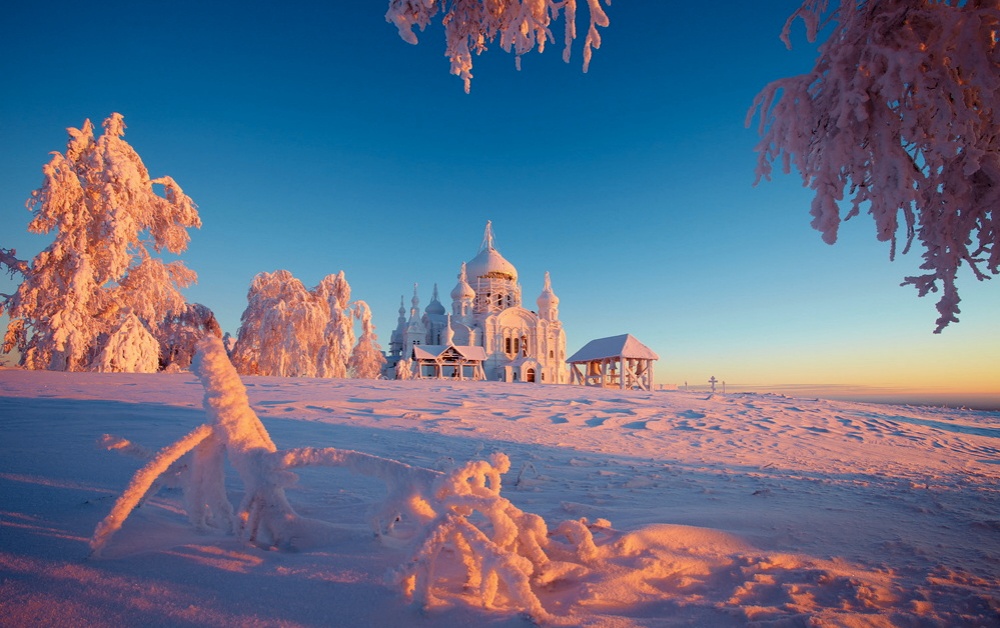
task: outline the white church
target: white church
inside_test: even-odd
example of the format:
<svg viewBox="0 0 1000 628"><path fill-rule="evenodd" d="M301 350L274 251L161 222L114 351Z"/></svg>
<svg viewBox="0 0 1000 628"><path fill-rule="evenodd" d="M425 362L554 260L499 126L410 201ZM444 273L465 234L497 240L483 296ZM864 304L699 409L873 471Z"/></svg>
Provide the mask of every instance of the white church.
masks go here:
<svg viewBox="0 0 1000 628"><path fill-rule="evenodd" d="M566 365L566 338L558 313L559 300L552 290L549 274L545 273L543 289L536 300L537 312L522 307L522 292L516 268L495 249L491 222L487 222L481 250L474 258L462 264L457 283L451 293L451 314L441 302L436 284L431 299L422 313L415 284L408 317L401 298L397 328L392 332L387 359L387 376L399 378L440 378L565 384L569 382L569 371Z"/></svg>

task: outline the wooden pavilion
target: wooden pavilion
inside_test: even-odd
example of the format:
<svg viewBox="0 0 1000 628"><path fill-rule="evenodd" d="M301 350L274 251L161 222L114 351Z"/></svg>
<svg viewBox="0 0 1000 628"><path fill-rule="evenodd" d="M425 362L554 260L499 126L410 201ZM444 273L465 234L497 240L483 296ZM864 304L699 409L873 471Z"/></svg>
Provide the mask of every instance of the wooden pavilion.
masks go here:
<svg viewBox="0 0 1000 628"><path fill-rule="evenodd" d="M413 345L411 355L415 377L419 379L452 379L481 381L486 379L483 368L483 363L486 358L485 350L478 346L458 346L450 345Z"/></svg>
<svg viewBox="0 0 1000 628"><path fill-rule="evenodd" d="M628 333L618 336L596 339L589 342L581 349L567 359L571 370L571 384L611 388L632 389L651 391L653 387L653 361L660 359L657 354Z"/></svg>

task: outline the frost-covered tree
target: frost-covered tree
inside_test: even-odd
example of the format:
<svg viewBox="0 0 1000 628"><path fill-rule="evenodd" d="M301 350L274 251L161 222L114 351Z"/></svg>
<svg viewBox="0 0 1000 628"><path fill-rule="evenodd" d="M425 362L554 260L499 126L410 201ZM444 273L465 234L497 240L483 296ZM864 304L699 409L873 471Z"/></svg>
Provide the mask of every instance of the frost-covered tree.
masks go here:
<svg viewBox="0 0 1000 628"><path fill-rule="evenodd" d="M378 379L386 362L385 358L377 341L377 337L374 331L374 326L371 321L372 316L369 306L363 301L358 300L354 306L355 316L361 320L362 332L350 356L348 363L348 371L352 378Z"/></svg>
<svg viewBox="0 0 1000 628"><path fill-rule="evenodd" d="M576 22L577 0L390 0L386 20L397 26L401 38L412 45L417 43L414 26L422 30L441 12L446 38L446 53L451 63L451 72L464 80L465 92L469 92L472 76L472 55L482 53L499 35L501 48L507 52L514 52L516 65L520 70L520 56L536 47L543 52L546 43L555 39L549 27L562 13L565 23L563 35L564 43L563 60L569 62L572 43L576 37ZM593 50L601 46L601 37L597 27L608 27L609 20L598 0L587 0L590 20L583 51L583 71L587 72Z"/></svg>
<svg viewBox="0 0 1000 628"><path fill-rule="evenodd" d="M34 213L28 230L37 233L56 232L52 243L29 263L16 268L25 277L15 293L4 299L4 308L11 317L2 351L20 350L20 364L29 368L78 371L102 366L96 361L108 339L125 342L121 334L138 334L128 341L141 344L148 340L143 334L158 326L161 320L182 311L186 303L178 290L195 281L195 274L178 261L166 263L150 254L166 250L177 255L185 250L189 242L188 227L201 227L195 204L170 177L151 179L139 155L123 138L125 126L122 115L114 113L103 123L104 133L95 139L93 126L88 119L81 129L70 128L66 153L54 153L50 162L43 167L43 186L33 192L26 206ZM12 252L1 261L11 269L15 269ZM127 320L134 315L144 324L137 326Z"/></svg>
<svg viewBox="0 0 1000 628"><path fill-rule="evenodd" d="M160 351L159 361L162 368L170 371L187 369L191 365L195 352L195 347L198 341L207 334L222 337L222 330L213 313L209 308L200 303L187 304L181 312L170 316L162 321L158 329L152 331L159 341Z"/></svg>
<svg viewBox="0 0 1000 628"><path fill-rule="evenodd" d="M955 278L964 262L979 281L1000 273L1000 49L997 45L1000 26L1000 5L994 0L893 0L841 2L830 5L829 0L807 0L787 21L781 37L790 48L790 29L797 18L805 23L810 42L831 22L829 38L819 47L819 57L811 73L771 82L758 96L747 118L759 115L758 178L770 179L773 162L780 162L786 174L794 166L815 194L811 209L812 223L827 243L835 243L842 216L841 201L851 205L843 219L853 218L864 208L874 218L878 240L890 242L890 259L896 255L898 238L903 234L904 254L916 239L922 251L924 274L906 277L902 285L913 285L921 296L940 290L936 333L957 319L959 299Z"/></svg>
<svg viewBox="0 0 1000 628"><path fill-rule="evenodd" d="M395 367L395 378L398 380L408 380L413 378L412 365L412 360L405 358L398 361Z"/></svg>
<svg viewBox="0 0 1000 628"><path fill-rule="evenodd" d="M328 315L327 321L318 355L318 376L330 378L343 378L348 376L347 365L355 339L350 302L351 290L342 270L339 274L326 276L314 290L317 296L326 303Z"/></svg>
<svg viewBox="0 0 1000 628"><path fill-rule="evenodd" d="M248 294L248 305L241 318L241 324L233 353L233 361L240 374L303 377L347 377L347 364L355 338L350 301L350 289L343 272L326 277L310 291L288 271L280 270L273 273L259 273L252 282Z"/></svg>
<svg viewBox="0 0 1000 628"><path fill-rule="evenodd" d="M102 343L103 347L92 365L92 369L101 372L123 372L154 373L159 370L160 344L152 333L133 311L125 313L120 324Z"/></svg>

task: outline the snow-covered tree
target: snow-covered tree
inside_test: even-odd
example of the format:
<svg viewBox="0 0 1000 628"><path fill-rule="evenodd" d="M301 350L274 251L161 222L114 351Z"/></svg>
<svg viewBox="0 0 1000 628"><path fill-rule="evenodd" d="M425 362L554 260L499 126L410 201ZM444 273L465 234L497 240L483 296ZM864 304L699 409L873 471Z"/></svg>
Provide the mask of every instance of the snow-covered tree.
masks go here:
<svg viewBox="0 0 1000 628"><path fill-rule="evenodd" d="M572 43L576 37L576 22L577 0L390 0L386 20L397 26L401 38L412 45L417 43L414 26L422 30L441 12L446 38L446 53L451 63L451 72L464 80L465 92L469 92L472 76L472 55L482 53L499 35L501 48L507 52L514 52L516 65L520 70L520 56L536 47L543 52L546 43L555 39L549 25L562 14L565 19L563 60L569 62ZM608 26L609 20L598 0L587 0L590 20L583 51L583 71L587 72L593 49L600 48L601 38L598 28Z"/></svg>
<svg viewBox="0 0 1000 628"><path fill-rule="evenodd" d="M101 372L123 372L154 373L159 370L160 344L134 312L129 311L124 315L120 324L102 344L103 348L92 365L92 369Z"/></svg>
<svg viewBox="0 0 1000 628"><path fill-rule="evenodd" d="M348 360L355 340L350 301L350 289L343 272L326 277L310 291L288 271L280 270L273 273L259 273L252 282L248 294L248 305L243 314L233 355L234 363L240 374L303 377L347 377Z"/></svg>
<svg viewBox="0 0 1000 628"><path fill-rule="evenodd" d="M350 302L351 290L342 270L339 274L326 276L314 290L316 294L327 306L328 318L318 355L318 376L330 378L343 378L348 376L347 365L355 339Z"/></svg>
<svg viewBox="0 0 1000 628"><path fill-rule="evenodd" d="M371 311L366 302L358 300L354 306L355 316L361 320L362 332L350 356L348 363L348 371L352 378L378 379L386 362L385 358L377 341L377 337L374 331L374 326L371 321Z"/></svg>
<svg viewBox="0 0 1000 628"><path fill-rule="evenodd" d="M34 214L28 230L37 233L56 232L52 243L29 263L16 268L25 277L15 293L4 299L4 308L11 317L3 348L4 352L20 349L20 364L31 368L78 371L103 365L95 361L105 348L101 343L113 337L123 342L122 334L139 334L129 342L144 343L145 335L165 318L183 311L185 303L178 290L195 281L195 274L179 262L165 263L151 254L166 250L176 255L184 251L189 243L188 227L201 227L195 204L170 177L151 179L139 155L123 138L125 126L122 115L114 113L103 123L104 133L95 139L93 126L88 119L81 129L70 128L66 153L54 153L50 162L43 167L43 186L33 192L26 205ZM138 326L128 322L129 316L137 316L143 324ZM6 254L2 262L14 269Z"/></svg>
<svg viewBox="0 0 1000 628"><path fill-rule="evenodd" d="M413 378L412 365L412 360L405 358L398 361L395 367L395 379L400 380L408 380Z"/></svg>
<svg viewBox="0 0 1000 628"><path fill-rule="evenodd" d="M168 317L162 321L158 329L152 331L159 341L161 366L167 370L183 370L190 366L195 354L195 347L198 341L207 334L222 337L222 330L213 313L209 308L200 303L187 304L180 313Z"/></svg>
<svg viewBox="0 0 1000 628"><path fill-rule="evenodd" d="M771 82L758 96L747 118L759 115L758 178L770 179L773 162L780 162L786 174L794 165L815 195L811 208L812 224L829 244L835 243L842 216L841 201L850 203L844 219L853 218L864 208L874 218L878 240L890 242L890 258L894 258L901 231L906 253L915 239L922 250L924 274L906 277L902 285L914 285L920 297L941 288L936 333L957 319L959 299L955 281L960 267L966 263L979 281L1000 273L1000 52L997 45L1000 26L1000 5L994 0L886 0L830 3L826 0L807 0L787 21L781 37L790 48L790 29L797 18L805 23L810 42L831 22L830 35L819 49L819 57L811 73Z"/></svg>

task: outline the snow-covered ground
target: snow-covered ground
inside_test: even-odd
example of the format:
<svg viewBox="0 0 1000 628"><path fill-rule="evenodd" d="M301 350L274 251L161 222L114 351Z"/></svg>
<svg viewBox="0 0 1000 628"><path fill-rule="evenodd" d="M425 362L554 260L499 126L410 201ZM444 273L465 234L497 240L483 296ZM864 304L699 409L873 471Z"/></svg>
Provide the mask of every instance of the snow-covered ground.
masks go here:
<svg viewBox="0 0 1000 628"><path fill-rule="evenodd" d="M756 394L646 393L523 384L245 378L251 404L279 449L314 446L352 449L434 470L504 452L512 462L501 493L522 511L539 515L550 525L586 517L601 551L582 568L534 590L555 623L588 626L726 626L751 624L869 626L1000 626L1000 413L867 404ZM201 383L191 374L121 375L0 370L0 624L81 626L195 625L370 626L520 626L534 623L525 613L485 609L454 573L441 568L437 601L419 609L385 576L410 558L405 550L374 536L369 511L386 496L382 482L334 468L297 468L299 482L285 492L297 513L334 524L322 542L289 553L246 544L231 536L196 531L188 522L181 491L167 487L134 511L98 558L89 558L88 540L143 462L96 446L106 432L153 449L165 448L207 421ZM244 484L231 468L226 481L231 502L238 505Z"/></svg>

